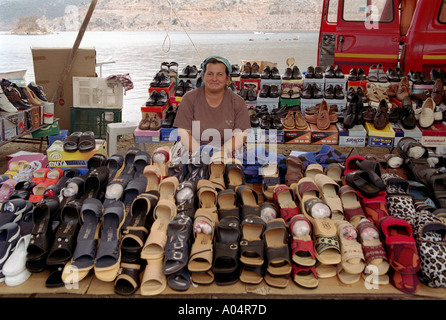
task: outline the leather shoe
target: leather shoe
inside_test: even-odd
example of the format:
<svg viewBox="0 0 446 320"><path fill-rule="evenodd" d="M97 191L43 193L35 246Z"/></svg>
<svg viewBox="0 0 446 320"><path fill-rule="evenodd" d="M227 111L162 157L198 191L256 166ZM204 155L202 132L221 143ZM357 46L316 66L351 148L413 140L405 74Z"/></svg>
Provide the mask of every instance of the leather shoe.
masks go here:
<svg viewBox="0 0 446 320"><path fill-rule="evenodd" d="M293 77L293 72L291 68L287 67L285 70L284 74L282 75L282 79L285 80L291 80Z"/></svg>
<svg viewBox="0 0 446 320"><path fill-rule="evenodd" d="M315 76L315 70L313 66L309 66L307 69L305 76L305 78L309 78L308 79L316 77Z"/></svg>
<svg viewBox="0 0 446 320"><path fill-rule="evenodd" d="M385 128L389 122L389 113L387 112L388 108L387 103L385 99L382 99L375 114L375 116L373 122L374 125L377 130L381 130Z"/></svg>
<svg viewBox="0 0 446 320"><path fill-rule="evenodd" d="M444 98L443 83L441 79L439 78L437 78L433 87L432 93L431 96L435 103L437 105L441 104Z"/></svg>
<svg viewBox="0 0 446 320"><path fill-rule="evenodd" d="M337 65L336 65L334 69L334 72L335 78L343 79L344 78L344 74L341 68Z"/></svg>
<svg viewBox="0 0 446 320"><path fill-rule="evenodd" d="M357 81L358 79L358 70L355 68L351 68L349 72L348 79L350 81Z"/></svg>
<svg viewBox="0 0 446 320"><path fill-rule="evenodd" d="M302 74L300 70L297 66L294 66L292 70L292 78L295 80L301 80L302 78Z"/></svg>
<svg viewBox="0 0 446 320"><path fill-rule="evenodd" d="M414 112L411 99L409 97L405 97L402 102L402 106L400 112L401 122L402 126L406 129L411 129L415 128L416 124L416 121Z"/></svg>

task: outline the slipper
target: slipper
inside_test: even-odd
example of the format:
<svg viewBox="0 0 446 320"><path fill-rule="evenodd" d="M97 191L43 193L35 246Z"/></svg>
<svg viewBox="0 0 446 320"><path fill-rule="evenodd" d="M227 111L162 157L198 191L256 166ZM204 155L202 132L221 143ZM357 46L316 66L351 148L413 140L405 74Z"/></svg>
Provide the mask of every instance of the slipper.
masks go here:
<svg viewBox="0 0 446 320"><path fill-rule="evenodd" d="M9 200L15 189L15 187L17 183L17 181L12 179L8 179L0 184L0 202L4 202Z"/></svg>
<svg viewBox="0 0 446 320"><path fill-rule="evenodd" d="M318 198L320 198L321 193L315 182L313 178L303 177L303 178L298 181L300 182L294 183L290 186L294 191L298 198L301 206L301 211L302 209L302 200L304 196L310 196Z"/></svg>
<svg viewBox="0 0 446 320"><path fill-rule="evenodd" d="M344 177L349 173L355 171L360 170L358 163L365 160L366 159L362 156L358 156L351 156L347 158L345 165L344 173Z"/></svg>
<svg viewBox="0 0 446 320"><path fill-rule="evenodd" d="M414 274L420 270L420 261L415 240L412 235L412 226L406 221L399 218L389 216L380 221L380 228L384 238L384 242L389 262L392 268L399 273L410 274Z"/></svg>
<svg viewBox="0 0 446 320"><path fill-rule="evenodd" d="M230 159L226 161L225 166L225 172L224 174L226 187L229 189L235 190L239 185L244 185L245 183L245 179L244 175L243 166L241 162L237 159Z"/></svg>
<svg viewBox="0 0 446 320"><path fill-rule="evenodd" d="M152 296L157 295L164 291L167 286L167 281L165 276L162 271L163 263L162 257L157 259L151 259L147 261L147 265L144 271L141 283L140 292L141 290L141 295L146 296Z"/></svg>
<svg viewBox="0 0 446 320"><path fill-rule="evenodd" d="M11 254L15 249L18 242L20 238L20 229L19 224L12 222L0 226L0 268L2 268L6 261L7 261Z"/></svg>
<svg viewBox="0 0 446 320"><path fill-rule="evenodd" d="M274 198L274 190L279 184L280 186L281 180L279 170L277 163L269 163L262 166L261 170L262 180L263 194L267 200L273 200Z"/></svg>
<svg viewBox="0 0 446 320"><path fill-rule="evenodd" d="M354 274L347 272L344 268L342 264L338 264L336 267L336 273L338 277L339 280L344 284L351 285L357 283L361 278L361 273L358 274L354 273Z"/></svg>
<svg viewBox="0 0 446 320"><path fill-rule="evenodd" d="M409 274L402 273L395 270L391 270L389 276L391 285L392 284L396 288L401 291L405 293L414 293L419 289L420 285L420 281L419 277L417 273Z"/></svg>
<svg viewBox="0 0 446 320"><path fill-rule="evenodd" d="M260 217L260 209L258 196L257 192L250 187L246 185L241 185L236 188L236 192L238 196L239 203L239 207L241 211L241 217L242 219L249 216L255 216Z"/></svg>
<svg viewBox="0 0 446 320"><path fill-rule="evenodd" d="M200 208L195 212L194 223L194 242L192 246L189 258L188 267L189 271L193 273L196 272L206 272L211 269L213 260L213 241L215 228L218 224L218 214L216 208Z"/></svg>
<svg viewBox="0 0 446 320"><path fill-rule="evenodd" d="M300 213L299 209L296 203L296 196L292 188L285 185L278 185L274 190L274 200L280 209L280 215L286 223L289 223L290 219Z"/></svg>
<svg viewBox="0 0 446 320"><path fill-rule="evenodd" d="M347 185L340 187L339 194L344 210L344 215L345 219L350 222L355 228L361 220L366 217L363 209L359 200L360 199L355 189Z"/></svg>
<svg viewBox="0 0 446 320"><path fill-rule="evenodd" d="M124 203L126 213L127 212L129 212L131 207L132 203L137 196L147 191L147 178L143 176L139 176L139 177L133 179L129 181L125 188L123 192L122 199L123 204Z"/></svg>
<svg viewBox="0 0 446 320"><path fill-rule="evenodd" d="M80 218L82 224L77 237L76 246L71 261L65 265L62 275L62 280L67 284L71 284L79 282L87 276L94 266L94 261L96 254L99 237L100 222L102 215L103 207L100 200L91 198L92 199L85 199L82 206Z"/></svg>
<svg viewBox="0 0 446 320"><path fill-rule="evenodd" d="M293 262L301 266L306 267L310 267L315 265L317 261L316 260L314 250L314 245L312 237L312 227L310 221L302 215L296 215L291 219L289 227L292 237L290 245L291 249L291 257Z"/></svg>
<svg viewBox="0 0 446 320"><path fill-rule="evenodd" d="M305 170L305 177L312 178L314 179L315 175L318 174L323 174L323 169L322 165L318 164L311 164L307 166Z"/></svg>
<svg viewBox="0 0 446 320"><path fill-rule="evenodd" d="M78 150L81 152L88 152L94 150L96 146L96 142L94 132L90 131L87 131L82 133L79 137L78 144Z"/></svg>
<svg viewBox="0 0 446 320"><path fill-rule="evenodd" d="M240 278L241 282L245 283L246 284L259 284L263 281L265 273L263 268L261 267L263 266L256 266L244 265L241 267Z"/></svg>
<svg viewBox="0 0 446 320"><path fill-rule="evenodd" d="M339 184L337 183L331 178L324 174L315 174L314 180L318 188L321 192L321 198L324 202L330 206L332 213L332 220L344 220L344 214L341 200L339 196L339 192L340 188Z"/></svg>
<svg viewBox="0 0 446 320"><path fill-rule="evenodd" d="M171 275L167 277L167 283L170 288L177 291L185 291L189 289L191 283L191 279L189 271L188 271L186 267L179 272L179 273Z"/></svg>
<svg viewBox="0 0 446 320"><path fill-rule="evenodd" d="M21 199L11 199L3 203L0 210L0 226L8 223L13 222L18 223L22 219L22 215L25 213L33 210L33 204L29 201Z"/></svg>
<svg viewBox="0 0 446 320"><path fill-rule="evenodd" d="M225 176L224 178L225 170L225 161L223 152L215 152L211 158L209 165L209 181L211 181L214 185L214 186L217 191L221 191L226 189L225 182Z"/></svg>
<svg viewBox="0 0 446 320"><path fill-rule="evenodd" d="M168 175L168 167L171 160L171 151L170 147L166 146L162 147L160 147L156 149L152 156L152 165L153 165L159 168L162 177L167 177Z"/></svg>
<svg viewBox="0 0 446 320"><path fill-rule="evenodd" d="M319 281L315 266L311 266L309 267L293 264L292 269L292 277L295 283L300 286L304 288L311 289L317 288L319 284Z"/></svg>
<svg viewBox="0 0 446 320"><path fill-rule="evenodd" d="M115 201L104 208L101 224L101 240L98 247L94 265L95 276L100 280L107 282L114 281L118 273L121 259L120 240L121 228L125 219L125 210L124 203L120 201Z"/></svg>
<svg viewBox="0 0 446 320"><path fill-rule="evenodd" d="M102 166L107 166L107 158L106 156L102 154L96 153L87 161L87 166L88 170L89 170Z"/></svg>
<svg viewBox="0 0 446 320"><path fill-rule="evenodd" d="M64 139L63 146L64 151L69 152L74 152L78 150L78 146L79 138L82 134L82 132L77 131L72 133Z"/></svg>
<svg viewBox="0 0 446 320"><path fill-rule="evenodd" d="M291 265L290 254L288 244L288 233L285 221L281 218L276 218L278 219L271 220L266 224L266 228L264 232L265 247L267 262L267 271L269 275L280 276L289 275L291 272Z"/></svg>
<svg viewBox="0 0 446 320"><path fill-rule="evenodd" d="M217 203L219 218L220 220L227 217L235 217L240 218L240 211L237 205L237 195L235 191L231 189L225 189L227 190L220 191L217 196Z"/></svg>
<svg viewBox="0 0 446 320"><path fill-rule="evenodd" d="M143 175L144 169L146 166L151 164L151 158L150 154L144 151L139 151L141 152L136 153L134 160L134 169L135 167L134 174L134 178L138 177Z"/></svg>
<svg viewBox="0 0 446 320"><path fill-rule="evenodd" d="M345 176L345 180L346 184L350 186L359 192L363 196L367 198L373 198L377 197L382 190L377 186L373 182L373 178L369 171L360 170L358 171L354 171L349 173Z"/></svg>
<svg viewBox="0 0 446 320"><path fill-rule="evenodd" d="M198 180L197 188L198 192L197 192L199 203L199 207L202 208L217 208L217 200L218 194L213 183L211 181L202 179L204 180Z"/></svg>
<svg viewBox="0 0 446 320"><path fill-rule="evenodd" d="M149 165L145 167L143 172L143 176L147 178L147 191L158 191L159 189L159 185L162 179L161 172L159 168L159 167L153 165Z"/></svg>
<svg viewBox="0 0 446 320"><path fill-rule="evenodd" d="M124 158L124 162L122 166L122 170L119 175L115 175L119 177L122 175L127 175L133 178L135 171L134 163L136 154L140 152L141 150L137 148L129 148L126 153L125 157Z"/></svg>
<svg viewBox="0 0 446 320"><path fill-rule="evenodd" d="M317 274L319 278L324 279L329 278L336 277L337 273L337 265L335 264L333 265L329 264L325 264L321 263L318 261L315 267Z"/></svg>
<svg viewBox="0 0 446 320"><path fill-rule="evenodd" d="M338 238L340 243L341 255L341 264L342 268L346 273L350 274L359 275L363 272L365 265L365 260L361 244L357 240L357 232L355 228L348 222L344 220L342 221L335 221L335 226L336 224Z"/></svg>
<svg viewBox="0 0 446 320"><path fill-rule="evenodd" d="M385 191L381 191L376 197L371 198L365 197L359 192L358 195L362 204L365 213L367 218L374 223L378 227L381 220L389 216L387 205L387 194Z"/></svg>
<svg viewBox="0 0 446 320"><path fill-rule="evenodd" d="M148 193L144 193L137 196L132 203L129 214L129 221L124 230L121 245L121 249L123 261L137 261L140 256L142 249L149 234L150 229L153 222L153 211L158 201L157 196Z"/></svg>
<svg viewBox="0 0 446 320"><path fill-rule="evenodd" d="M305 216L312 224L314 232L313 234L315 249L315 253L317 260L323 264L337 264L341 262L341 257L336 227L334 222L331 218L331 211L329 206L320 199L309 196L303 196L303 212ZM324 217L314 218L319 212L323 212Z"/></svg>
<svg viewBox="0 0 446 320"><path fill-rule="evenodd" d="M300 158L292 156L288 156L286 160L286 165L285 184L289 186L294 183L298 183L302 178L304 175L304 166L302 161Z"/></svg>
<svg viewBox="0 0 446 320"><path fill-rule="evenodd" d="M337 163L329 163L324 169L324 174L334 180L337 184L341 186L342 184L342 177L344 172L344 168L341 164Z"/></svg>
<svg viewBox="0 0 446 320"><path fill-rule="evenodd" d="M32 235L28 234L27 235L21 236L17 242L14 250L9 257L5 263L2 268L2 272L5 277L5 284L8 286L17 286L25 282L31 276L31 272L26 268L26 261L27 249Z"/></svg>
<svg viewBox="0 0 446 320"><path fill-rule="evenodd" d="M119 176L124 168L124 158L122 155L118 154L113 154L107 161L106 165L108 169L109 173L109 179L110 181L114 179L116 177L114 176Z"/></svg>
<svg viewBox="0 0 446 320"><path fill-rule="evenodd" d="M84 198L98 198L103 192L105 197L105 191L108 181L108 171L106 166L102 166L91 170L87 173L87 177L85 181L84 194Z"/></svg>

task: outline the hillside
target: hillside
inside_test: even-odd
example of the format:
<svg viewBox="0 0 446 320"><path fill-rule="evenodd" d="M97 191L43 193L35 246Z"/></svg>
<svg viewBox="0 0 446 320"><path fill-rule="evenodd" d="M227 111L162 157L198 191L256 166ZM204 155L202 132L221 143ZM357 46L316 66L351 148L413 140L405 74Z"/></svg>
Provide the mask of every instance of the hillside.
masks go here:
<svg viewBox="0 0 446 320"><path fill-rule="evenodd" d="M166 26L170 30L180 30L183 26L188 30L314 30L319 29L322 0L169 0L165 1L155 0L99 0L89 25L89 30L163 30ZM90 1L72 0L55 0L45 1L43 7L41 1L31 0L24 0L27 10L14 10L14 15L8 14L4 11L15 7L10 4L16 0L4 0L0 6L1 29L10 31L15 27L14 18L16 22L20 13L24 14L34 6L40 7L31 14L41 17L45 16L50 29L54 31L66 31L77 30L88 8ZM8 23L4 21L3 15L8 16Z"/></svg>

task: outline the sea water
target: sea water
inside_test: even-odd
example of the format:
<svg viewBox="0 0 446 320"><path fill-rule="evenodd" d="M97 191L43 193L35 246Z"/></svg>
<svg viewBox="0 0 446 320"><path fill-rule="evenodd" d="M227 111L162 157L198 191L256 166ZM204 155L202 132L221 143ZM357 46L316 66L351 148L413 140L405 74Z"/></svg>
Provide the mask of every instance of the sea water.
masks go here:
<svg viewBox="0 0 446 320"><path fill-rule="evenodd" d="M113 31L107 32L87 30L81 42L80 48L96 48L97 62L114 61L114 63L102 65L102 76L130 73L135 88L128 91L124 97L124 105L122 115L123 121L139 121L141 117L140 108L148 98L148 89L153 78L160 69L162 62L178 62L180 71L188 65L195 65L199 68L202 61L209 56L218 55L227 58L231 64L241 65L241 60L262 60L277 63L280 73L285 71L287 58L293 57L296 64L303 73L308 66L317 64L317 53L318 31L263 32L241 31L237 32L229 31L174 31L167 32L161 31ZM0 33L0 73L26 69L25 82L29 82L35 79L31 50L32 47L55 48L71 48L76 40L77 32L59 32L46 35L13 35L5 33ZM97 70L98 76L101 70L98 66Z"/></svg>

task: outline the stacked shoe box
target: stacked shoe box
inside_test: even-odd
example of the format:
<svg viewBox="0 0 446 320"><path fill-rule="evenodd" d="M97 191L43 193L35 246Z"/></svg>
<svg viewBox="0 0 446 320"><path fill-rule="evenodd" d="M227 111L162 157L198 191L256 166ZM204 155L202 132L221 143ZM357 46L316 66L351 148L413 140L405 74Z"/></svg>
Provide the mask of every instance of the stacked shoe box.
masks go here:
<svg viewBox="0 0 446 320"><path fill-rule="evenodd" d="M422 135L421 142L424 146L429 147L442 147L446 146L446 127L445 123L434 123L433 125L426 129L420 128Z"/></svg>
<svg viewBox="0 0 446 320"><path fill-rule="evenodd" d="M337 97L335 95L334 99L328 99L326 96L325 99L330 106L333 105L337 105L338 109L338 112L342 112L346 109L347 105L347 77L343 77L345 78L325 78L324 91L325 92L329 86L333 86L334 89L337 86L341 86L343 95L341 99L341 95Z"/></svg>
<svg viewBox="0 0 446 320"><path fill-rule="evenodd" d="M346 147L365 147L367 140L367 134L365 128L361 125L356 125L349 129L345 129L342 123L338 123L336 124L339 134L339 146Z"/></svg>
<svg viewBox="0 0 446 320"><path fill-rule="evenodd" d="M394 147L395 146L396 146L401 138L406 137L411 137L415 139L416 141L421 142L422 138L422 134L421 130L417 127L416 127L412 129L406 129L399 123L395 122L391 122L391 125L395 133Z"/></svg>
<svg viewBox="0 0 446 320"><path fill-rule="evenodd" d="M368 146L381 147L392 148L394 145L395 136L395 132L389 122L386 127L381 130L377 130L373 124L374 123L366 122L365 127L368 137L367 144Z"/></svg>
<svg viewBox="0 0 446 320"><path fill-rule="evenodd" d="M305 78L303 84L304 90L308 84L314 88L316 85L317 87L320 91L322 95L321 97L317 97L313 96L310 98L304 98L304 96L302 96L301 101L301 110L303 115L305 115L305 110L310 107L316 106L316 105L321 103L323 99L323 94L325 87L325 78Z"/></svg>

